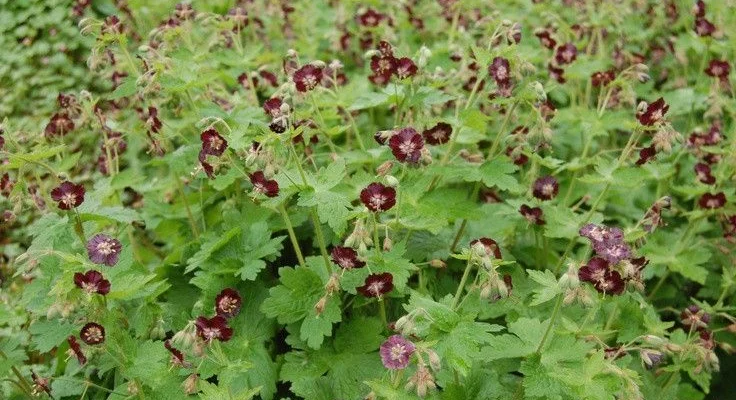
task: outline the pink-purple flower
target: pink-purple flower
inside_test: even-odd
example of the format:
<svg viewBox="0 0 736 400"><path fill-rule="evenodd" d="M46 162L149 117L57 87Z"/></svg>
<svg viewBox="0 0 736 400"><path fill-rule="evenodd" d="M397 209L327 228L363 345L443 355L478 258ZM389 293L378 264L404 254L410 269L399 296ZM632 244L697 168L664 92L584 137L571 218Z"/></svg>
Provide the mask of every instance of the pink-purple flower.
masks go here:
<svg viewBox="0 0 736 400"><path fill-rule="evenodd" d="M397 370L406 368L409 364L410 359L416 349L415 345L410 341L401 335L393 335L386 340L380 347L379 351L383 365L388 369Z"/></svg>
<svg viewBox="0 0 736 400"><path fill-rule="evenodd" d="M87 250L90 261L96 264L101 264L109 266L113 266L118 262L120 254L122 248L121 244L118 240L103 234L97 234L89 240L86 245Z"/></svg>

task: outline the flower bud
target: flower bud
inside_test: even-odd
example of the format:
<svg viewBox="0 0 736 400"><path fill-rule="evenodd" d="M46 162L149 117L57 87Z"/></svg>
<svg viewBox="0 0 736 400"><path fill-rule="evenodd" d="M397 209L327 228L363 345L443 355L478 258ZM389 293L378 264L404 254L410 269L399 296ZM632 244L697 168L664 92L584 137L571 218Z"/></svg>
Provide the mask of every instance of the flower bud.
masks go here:
<svg viewBox="0 0 736 400"><path fill-rule="evenodd" d="M640 352L640 357L642 361L647 369L651 369L657 366L664 358L664 354L658 351L654 350L646 349L642 349Z"/></svg>
<svg viewBox="0 0 736 400"><path fill-rule="evenodd" d="M429 360L429 362L430 368L436 372L440 370L441 368L441 361L438 354L433 350L428 348L426 352Z"/></svg>
<svg viewBox="0 0 736 400"><path fill-rule="evenodd" d="M437 259L433 259L429 261L429 265L434 268L440 269L448 267L447 266L447 265L443 260Z"/></svg>
<svg viewBox="0 0 736 400"><path fill-rule="evenodd" d="M384 177L384 182L385 180L387 186L395 188L399 186L400 184L399 180L395 177L392 175L387 175L385 176Z"/></svg>
<svg viewBox="0 0 736 400"><path fill-rule="evenodd" d="M194 394L198 392L197 385L199 378L198 379L198 374L194 373L190 375L189 376L182 384L185 394L190 395Z"/></svg>
<svg viewBox="0 0 736 400"><path fill-rule="evenodd" d="M327 296L322 296L314 306L315 311L317 315L318 316L322 314L326 306L327 300Z"/></svg>
<svg viewBox="0 0 736 400"><path fill-rule="evenodd" d="M390 160L383 163L376 169L377 175L382 176L383 176L389 173L393 167L394 163Z"/></svg>
<svg viewBox="0 0 736 400"><path fill-rule="evenodd" d="M666 345L667 341L665 339L658 336L652 335L646 335L642 338L645 343L646 343L658 348L662 347L662 346Z"/></svg>
<svg viewBox="0 0 736 400"><path fill-rule="evenodd" d="M393 243L391 239L389 237L385 237L383 243L382 247L384 252L385 251L387 252L391 251Z"/></svg>

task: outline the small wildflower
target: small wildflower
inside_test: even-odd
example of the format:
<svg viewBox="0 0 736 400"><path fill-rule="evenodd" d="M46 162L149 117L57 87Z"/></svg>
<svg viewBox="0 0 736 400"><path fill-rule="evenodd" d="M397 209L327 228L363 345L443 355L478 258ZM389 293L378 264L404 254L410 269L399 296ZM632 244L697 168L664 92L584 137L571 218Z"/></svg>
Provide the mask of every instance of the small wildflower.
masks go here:
<svg viewBox="0 0 736 400"><path fill-rule="evenodd" d="M495 57L492 61L488 68L489 75L491 75L498 85L508 82L510 78L510 69L509 60L505 58L501 57Z"/></svg>
<svg viewBox="0 0 736 400"><path fill-rule="evenodd" d="M712 174L710 166L704 163L698 163L694 166L694 170L696 174L697 179L701 182L705 184L711 185L716 182L716 178Z"/></svg>
<svg viewBox="0 0 736 400"><path fill-rule="evenodd" d="M648 126L652 126L659 122L662 119L669 109L669 105L666 104L663 98L661 97L652 103L647 105L645 111L639 115L637 115L637 118L642 125Z"/></svg>
<svg viewBox="0 0 736 400"><path fill-rule="evenodd" d="M227 325L227 321L225 317L218 315L209 319L203 316L198 317L195 322L198 336L207 342L210 342L216 339L224 342L230 340L234 331Z"/></svg>
<svg viewBox="0 0 736 400"><path fill-rule="evenodd" d="M379 297L393 290L393 276L389 273L381 273L379 274L371 274L366 278L363 286L357 288L358 292L367 297Z"/></svg>
<svg viewBox="0 0 736 400"><path fill-rule="evenodd" d="M312 90L322 81L323 69L310 64L308 64L303 66L294 73L293 78L296 85L297 91L304 93Z"/></svg>
<svg viewBox="0 0 736 400"><path fill-rule="evenodd" d="M202 152L208 155L221 156L227 148L228 144L226 140L222 137L216 129L210 128L203 132L202 132L200 136L202 144Z"/></svg>
<svg viewBox="0 0 736 400"><path fill-rule="evenodd" d="M559 190L559 186L557 181L554 177L550 176L539 177L534 183L533 186L533 196L541 200L550 200L557 196Z"/></svg>
<svg viewBox="0 0 736 400"><path fill-rule="evenodd" d="M485 237L481 237L483 238L476 239L470 242L471 248L478 246L482 249L486 256L492 256L498 259L502 259L502 255L499 247L497 242L495 240Z"/></svg>
<svg viewBox="0 0 736 400"><path fill-rule="evenodd" d="M262 193L268 197L274 197L278 196L279 190L278 182L274 180L270 180L266 179L263 171L257 171L249 175L250 180L254 187L254 190L259 193Z"/></svg>
<svg viewBox="0 0 736 400"><path fill-rule="evenodd" d="M93 322L90 322L83 326L80 332L80 337L86 344L91 345L95 345L103 343L105 340L105 330L103 326Z"/></svg>
<svg viewBox="0 0 736 400"><path fill-rule="evenodd" d="M704 72L709 76L722 79L727 77L730 72L730 65L728 61L722 60L711 60Z"/></svg>
<svg viewBox="0 0 736 400"><path fill-rule="evenodd" d="M67 341L70 347L69 351L70 355L72 355L76 357L80 366L86 365L87 359L85 355L84 355L78 342L75 336L72 335L67 338Z"/></svg>
<svg viewBox="0 0 736 400"><path fill-rule="evenodd" d="M394 188L386 186L380 183L375 182L370 184L364 189L361 191L360 196L361 202L370 210L374 212L386 211L392 208L396 202L396 191Z"/></svg>
<svg viewBox="0 0 736 400"><path fill-rule="evenodd" d="M396 134L391 137L389 141L389 145L395 157L401 162L414 163L418 163L420 159L422 150L424 146L424 141L421 135L412 128L403 128Z"/></svg>
<svg viewBox="0 0 736 400"><path fill-rule="evenodd" d="M225 288L216 296L215 303L215 310L217 315L227 318L231 318L237 316L242 305L242 299L239 293L235 290L231 288Z"/></svg>
<svg viewBox="0 0 736 400"><path fill-rule="evenodd" d="M726 198L724 192L719 192L715 194L707 193L703 194L699 200L698 203L701 208L712 209L722 208L726 202Z"/></svg>
<svg viewBox="0 0 736 400"><path fill-rule="evenodd" d="M83 274L79 273L74 273L74 282L76 286L88 293L97 293L105 296L110 290L110 282L104 278L100 272L93 270L89 270Z"/></svg>
<svg viewBox="0 0 736 400"><path fill-rule="evenodd" d="M556 62L560 65L569 64L576 60L578 51L574 44L568 42L563 45L559 46L556 51L555 58Z"/></svg>
<svg viewBox="0 0 736 400"><path fill-rule="evenodd" d="M356 268L361 268L365 266L365 262L358 259L358 255L354 248L337 246L332 249L331 254L332 261L339 266L344 269L348 270Z"/></svg>
<svg viewBox="0 0 736 400"><path fill-rule="evenodd" d="M185 362L184 358L184 354L179 350L172 346L170 340L164 341L164 346L171 354L171 363L176 366L185 367L187 363Z"/></svg>
<svg viewBox="0 0 736 400"><path fill-rule="evenodd" d="M89 259L96 264L103 264L109 266L113 266L118 262L120 254L122 248L121 244L118 240L103 234L98 234L88 240L86 246Z"/></svg>
<svg viewBox="0 0 736 400"><path fill-rule="evenodd" d="M680 320L684 327L688 329L695 329L699 330L707 328L711 318L709 314L696 305L690 305L683 310L680 315Z"/></svg>
<svg viewBox="0 0 736 400"><path fill-rule="evenodd" d="M596 290L602 293L609 294L621 294L625 287L624 282L619 272L611 269L609 263L602 258L594 257L584 266L579 271L579 279L593 284Z"/></svg>
<svg viewBox="0 0 736 400"><path fill-rule="evenodd" d="M407 78L412 77L416 74L418 69L415 63L410 59L406 57L403 57L396 60L394 70L399 79L403 79Z"/></svg>
<svg viewBox="0 0 736 400"><path fill-rule="evenodd" d="M438 145L443 144L448 142L451 136L452 132L452 128L450 124L444 122L440 122L431 128L425 130L422 134L425 141L431 145Z"/></svg>
<svg viewBox="0 0 736 400"><path fill-rule="evenodd" d="M58 207L63 210L69 210L77 207L83 203L85 194L85 190L83 186L67 181L65 181L51 191L51 198L58 203Z"/></svg>
<svg viewBox="0 0 736 400"><path fill-rule="evenodd" d="M531 207L525 204L520 207L519 211L522 216L527 219L530 223L538 225L543 225L546 223L543 217L543 210L539 207Z"/></svg>
<svg viewBox="0 0 736 400"><path fill-rule="evenodd" d="M393 335L386 340L380 347L380 354L384 368L395 370L406 368L409 364L410 359L415 350L415 345L401 335Z"/></svg>

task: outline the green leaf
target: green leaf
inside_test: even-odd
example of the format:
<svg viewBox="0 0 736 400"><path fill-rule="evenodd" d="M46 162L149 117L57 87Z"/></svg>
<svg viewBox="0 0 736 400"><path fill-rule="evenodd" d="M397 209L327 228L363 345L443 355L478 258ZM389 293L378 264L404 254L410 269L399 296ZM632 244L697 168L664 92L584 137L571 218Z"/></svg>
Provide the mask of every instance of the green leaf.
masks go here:
<svg viewBox="0 0 736 400"><path fill-rule="evenodd" d="M69 322L61 321L41 320L43 321L37 321L30 326L30 332L33 336L33 342L36 349L41 353L46 353L66 340L75 330L75 326Z"/></svg>
<svg viewBox="0 0 736 400"><path fill-rule="evenodd" d="M533 288L533 297L532 302L528 305L532 306L536 306L552 300L557 295L561 293L562 291L554 274L550 270L540 271L527 269L527 272L532 280L541 285L541 287Z"/></svg>
<svg viewBox="0 0 736 400"><path fill-rule="evenodd" d="M123 81L108 97L109 100L115 100L123 97L127 97L132 95L137 92L136 82L137 78L135 76L131 76L124 79Z"/></svg>
<svg viewBox="0 0 736 400"><path fill-rule="evenodd" d="M385 93L365 92L360 95L353 103L349 108L349 111L356 111L376 107L385 103L389 99L389 95Z"/></svg>

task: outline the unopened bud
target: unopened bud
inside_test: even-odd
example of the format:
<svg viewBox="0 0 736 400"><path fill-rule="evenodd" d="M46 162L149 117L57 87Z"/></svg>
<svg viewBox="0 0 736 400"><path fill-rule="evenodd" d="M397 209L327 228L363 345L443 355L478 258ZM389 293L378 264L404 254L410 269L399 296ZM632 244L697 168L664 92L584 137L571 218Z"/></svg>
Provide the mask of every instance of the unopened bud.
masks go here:
<svg viewBox="0 0 736 400"><path fill-rule="evenodd" d="M393 244L392 240L388 237L385 237L382 247L383 247L383 251L389 252L390 251L391 251Z"/></svg>
<svg viewBox="0 0 736 400"><path fill-rule="evenodd" d="M387 186L392 187L394 188L399 187L400 183L398 179L392 175L387 175L383 177L385 181Z"/></svg>
<svg viewBox="0 0 736 400"><path fill-rule="evenodd" d="M436 372L440 370L441 368L441 361L438 354L433 350L429 349L426 351L429 361L430 368Z"/></svg>
<svg viewBox="0 0 736 400"><path fill-rule="evenodd" d="M438 259L433 259L429 261L429 265L434 268L440 269L445 268L447 267L447 263L442 260Z"/></svg>
<svg viewBox="0 0 736 400"><path fill-rule="evenodd" d="M185 394L190 395L194 394L198 392L197 386L198 380L198 374L195 373L190 375L189 376L182 384Z"/></svg>
<svg viewBox="0 0 736 400"><path fill-rule="evenodd" d="M389 173L393 167L394 163L394 162L389 160L383 163L377 167L376 171L378 176L383 176Z"/></svg>
<svg viewBox="0 0 736 400"><path fill-rule="evenodd" d="M322 314L326 306L327 300L328 300L327 296L322 296L314 306L315 311L318 316Z"/></svg>

